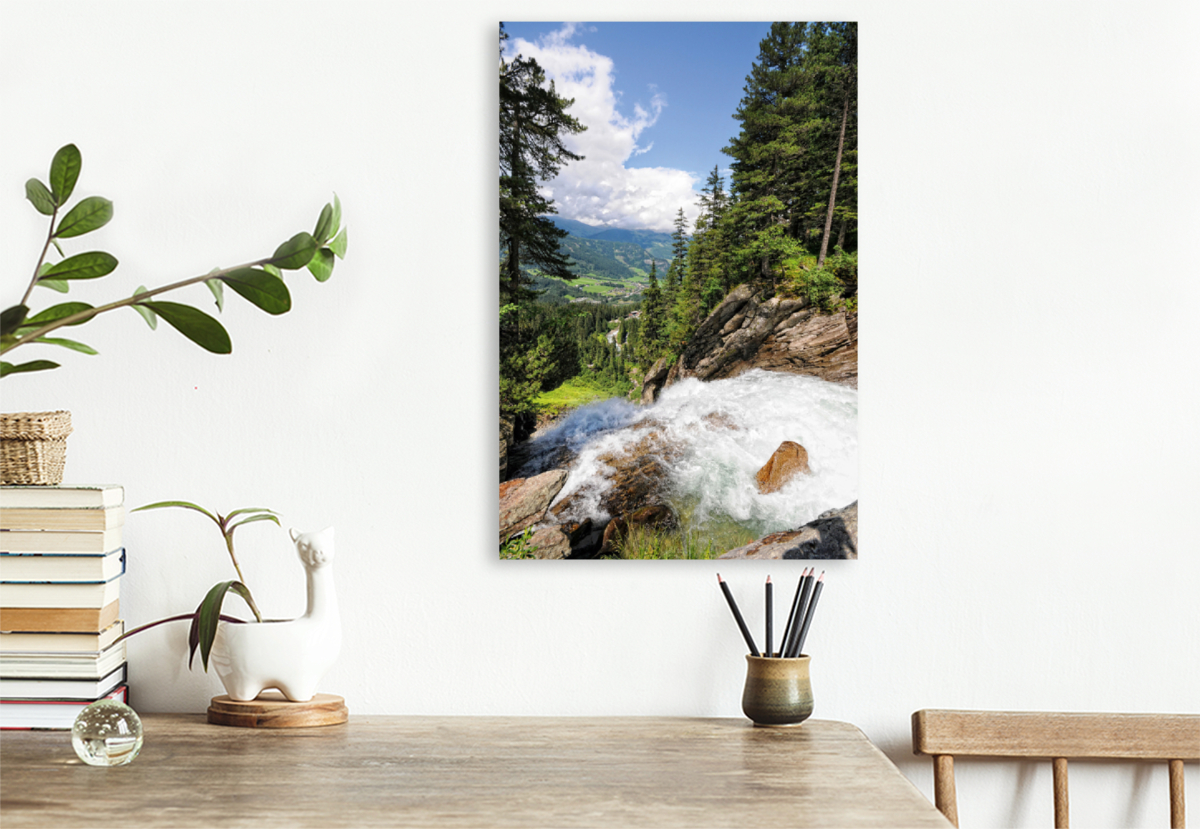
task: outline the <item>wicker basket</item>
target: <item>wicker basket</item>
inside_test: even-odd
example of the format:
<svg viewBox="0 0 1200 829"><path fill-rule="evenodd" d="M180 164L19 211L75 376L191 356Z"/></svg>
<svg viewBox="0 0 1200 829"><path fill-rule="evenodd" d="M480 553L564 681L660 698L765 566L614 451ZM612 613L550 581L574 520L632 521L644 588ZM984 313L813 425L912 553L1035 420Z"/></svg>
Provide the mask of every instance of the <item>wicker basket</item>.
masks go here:
<svg viewBox="0 0 1200 829"><path fill-rule="evenodd" d="M64 469L67 437L72 432L70 412L66 411L30 412L0 414L0 484L49 485L61 483Z"/></svg>

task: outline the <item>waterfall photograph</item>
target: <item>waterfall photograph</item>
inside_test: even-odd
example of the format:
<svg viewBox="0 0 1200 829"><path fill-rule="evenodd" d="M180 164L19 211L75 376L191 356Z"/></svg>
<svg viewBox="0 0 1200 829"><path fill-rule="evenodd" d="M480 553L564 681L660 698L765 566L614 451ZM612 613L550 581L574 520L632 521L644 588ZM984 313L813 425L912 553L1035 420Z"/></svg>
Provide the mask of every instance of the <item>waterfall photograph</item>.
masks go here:
<svg viewBox="0 0 1200 829"><path fill-rule="evenodd" d="M501 559L854 559L858 558L857 24L852 22L699 23L504 23L499 26L499 555Z"/></svg>

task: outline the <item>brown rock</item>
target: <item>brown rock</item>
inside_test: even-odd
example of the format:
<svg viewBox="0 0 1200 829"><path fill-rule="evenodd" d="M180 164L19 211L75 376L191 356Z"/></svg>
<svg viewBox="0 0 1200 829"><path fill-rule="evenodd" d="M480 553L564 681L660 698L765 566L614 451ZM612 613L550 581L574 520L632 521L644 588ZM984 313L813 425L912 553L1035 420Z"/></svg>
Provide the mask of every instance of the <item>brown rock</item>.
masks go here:
<svg viewBox="0 0 1200 829"><path fill-rule="evenodd" d="M654 402L660 390L665 384L669 372L666 357L657 360L648 371L643 382L643 388L641 402L647 404Z"/></svg>
<svg viewBox="0 0 1200 829"><path fill-rule="evenodd" d="M732 550L720 556L721 559L857 559L857 501L845 508L828 511L799 529L772 534L743 547Z"/></svg>
<svg viewBox="0 0 1200 829"><path fill-rule="evenodd" d="M642 392L643 403L655 400L663 388L685 378L694 377L706 381L733 377L754 368L813 376L857 387L857 312L827 313L812 307L803 299L776 297L763 302L748 285L736 287L698 328L676 363L668 369L664 363L658 363L647 373Z"/></svg>
<svg viewBox="0 0 1200 829"><path fill-rule="evenodd" d="M658 429L650 429L647 434L626 450L604 454L598 459L613 469L610 485L600 500L600 506L611 516L621 516L641 508L665 500L668 484L668 469L665 463L675 458L682 449L666 439ZM578 497L570 494L556 505L550 512L561 520L566 520L574 516L577 521L582 517L573 514ZM635 429L647 429L646 423L640 423L628 428Z"/></svg>
<svg viewBox="0 0 1200 829"><path fill-rule="evenodd" d="M530 478L515 479L501 484L499 488L499 543L502 543L543 518L550 503L561 489L567 478L567 470L555 469Z"/></svg>
<svg viewBox="0 0 1200 829"><path fill-rule="evenodd" d="M571 552L571 547L569 539L562 531L560 527L544 527L537 530L530 536L529 543L533 549L535 557L539 559L552 559L556 560L566 558Z"/></svg>
<svg viewBox="0 0 1200 829"><path fill-rule="evenodd" d="M778 491L798 474L808 474L810 471L807 450L801 445L791 441L784 441L767 462L756 474L756 480L760 493L767 494Z"/></svg>
<svg viewBox="0 0 1200 829"><path fill-rule="evenodd" d="M722 412L711 412L703 417L702 421L706 424L714 428L719 428L736 431L742 429L730 416Z"/></svg>

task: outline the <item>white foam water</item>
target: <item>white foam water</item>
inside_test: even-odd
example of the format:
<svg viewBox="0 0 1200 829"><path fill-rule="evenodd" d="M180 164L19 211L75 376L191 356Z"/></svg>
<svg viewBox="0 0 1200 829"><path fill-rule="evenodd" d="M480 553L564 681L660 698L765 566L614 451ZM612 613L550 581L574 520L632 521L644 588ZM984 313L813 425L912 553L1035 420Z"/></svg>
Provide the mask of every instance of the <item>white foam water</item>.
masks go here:
<svg viewBox="0 0 1200 829"><path fill-rule="evenodd" d="M830 509L844 507L858 499L857 390L806 376L754 370L731 379L703 382L691 378L666 388L653 406L639 407L618 398L582 407L537 440L545 446L567 445L576 456L556 503L578 492L570 519L606 520L610 517L600 505L601 496L610 485L611 467L598 459L607 453L626 451L645 437L646 430L623 427L649 420L668 443L680 450L664 462L669 471L672 504L688 515L689 531L701 530L712 522L734 522L757 536L798 527ZM798 476L776 493L759 494L754 476L784 441L795 441L806 448L811 474Z"/></svg>

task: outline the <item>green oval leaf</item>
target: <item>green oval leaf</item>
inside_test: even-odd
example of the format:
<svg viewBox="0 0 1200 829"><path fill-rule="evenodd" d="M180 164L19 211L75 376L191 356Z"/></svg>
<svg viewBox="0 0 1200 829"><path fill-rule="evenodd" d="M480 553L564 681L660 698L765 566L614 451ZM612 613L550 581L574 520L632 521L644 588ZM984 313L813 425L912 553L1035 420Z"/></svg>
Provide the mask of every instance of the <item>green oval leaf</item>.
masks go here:
<svg viewBox="0 0 1200 829"><path fill-rule="evenodd" d="M8 335L16 332L22 325L25 321L29 310L27 306L23 305L19 305L6 308L0 315L0 336Z"/></svg>
<svg viewBox="0 0 1200 829"><path fill-rule="evenodd" d="M68 212L59 224L55 236L59 238L67 238L79 236L97 229L105 225L111 220L113 213L113 206L111 201L94 195L83 200Z"/></svg>
<svg viewBox="0 0 1200 829"><path fill-rule="evenodd" d="M242 582L234 580L220 583L211 588L197 609L194 623L195 641L200 649L204 670L207 671L209 658L220 619L220 612L225 596L229 591L233 591L243 598L259 619L260 616L248 588Z"/></svg>
<svg viewBox="0 0 1200 829"><path fill-rule="evenodd" d="M56 202L60 206L66 203L73 191L81 170L81 153L74 144L68 144L58 150L52 161L50 169L50 188Z"/></svg>
<svg viewBox="0 0 1200 829"><path fill-rule="evenodd" d="M277 277L282 279L282 273L279 268L272 264L266 263L261 266L263 270Z"/></svg>
<svg viewBox="0 0 1200 829"><path fill-rule="evenodd" d="M32 341L34 342L48 344L59 346L91 355L97 355L99 352L87 345L80 342L64 338L39 337Z"/></svg>
<svg viewBox="0 0 1200 829"><path fill-rule="evenodd" d="M306 232L302 232L297 234L277 248L269 263L283 270L296 270L305 267L316 252L318 245L312 235Z"/></svg>
<svg viewBox="0 0 1200 829"><path fill-rule="evenodd" d="M57 263L46 270L40 279L54 278L62 280L79 279L90 279L104 276L114 271L118 264L118 260L109 253L98 251L77 254Z"/></svg>
<svg viewBox="0 0 1200 829"><path fill-rule="evenodd" d="M213 353L224 354L232 353L232 346L228 333L218 321L198 309L179 303L160 301L146 301L138 304L147 307L186 337L201 347Z"/></svg>
<svg viewBox="0 0 1200 829"><path fill-rule="evenodd" d="M39 327L94 308L91 304L80 302L69 302L52 306L25 320L22 328ZM89 316L68 325L79 325L88 321L93 317Z"/></svg>
<svg viewBox="0 0 1200 829"><path fill-rule="evenodd" d="M331 234L336 234L340 228L342 215L342 209L340 200L335 192L334 197L332 223Z"/></svg>
<svg viewBox="0 0 1200 829"><path fill-rule="evenodd" d="M347 229L343 228L329 245L329 247L339 259L344 259L347 248Z"/></svg>
<svg viewBox="0 0 1200 829"><path fill-rule="evenodd" d="M211 279L204 281L215 298L215 303L219 312L223 312L224 298L224 287L222 282L218 279Z"/></svg>
<svg viewBox="0 0 1200 829"><path fill-rule="evenodd" d="M336 232L336 228L333 224L333 208L331 204L326 204L322 210L312 235L315 239L318 245L323 245L332 234Z"/></svg>
<svg viewBox="0 0 1200 829"><path fill-rule="evenodd" d="M54 214L56 206L52 195L46 185L36 178L31 178L25 183L26 197L41 214L49 216Z"/></svg>
<svg viewBox="0 0 1200 829"><path fill-rule="evenodd" d="M51 369L59 367L59 364L48 360L38 360L15 365L7 362L0 362L0 378L11 374L31 372Z"/></svg>
<svg viewBox="0 0 1200 829"><path fill-rule="evenodd" d="M313 257L308 264L308 270L311 272L318 282L326 282L331 276L333 271L335 260L334 253L328 248L321 248Z"/></svg>
<svg viewBox="0 0 1200 829"><path fill-rule="evenodd" d="M69 293L69 283L65 280L45 278L47 279L40 279L36 284L40 287L46 287L61 293Z"/></svg>
<svg viewBox="0 0 1200 829"><path fill-rule="evenodd" d="M156 330L157 326L157 315L150 309L141 305L136 304L129 306L141 316L152 330ZM137 296L148 292L146 288L143 284L135 290L133 296Z"/></svg>
<svg viewBox="0 0 1200 829"><path fill-rule="evenodd" d="M223 282L248 301L270 314L277 315L287 312L291 307L291 298L286 284L279 278L264 271L252 268L241 268L219 278Z"/></svg>

